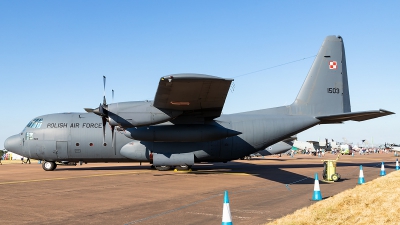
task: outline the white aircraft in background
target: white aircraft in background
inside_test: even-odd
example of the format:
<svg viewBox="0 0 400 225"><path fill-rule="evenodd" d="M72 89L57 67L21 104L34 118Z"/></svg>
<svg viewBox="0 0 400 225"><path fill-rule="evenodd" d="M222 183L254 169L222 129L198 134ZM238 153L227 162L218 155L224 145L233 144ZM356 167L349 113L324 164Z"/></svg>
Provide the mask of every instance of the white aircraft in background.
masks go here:
<svg viewBox="0 0 400 225"><path fill-rule="evenodd" d="M400 145L392 143L393 144L386 144L385 142L385 148L387 148L393 151L400 152Z"/></svg>
<svg viewBox="0 0 400 225"><path fill-rule="evenodd" d="M332 142L328 142L328 139L323 140L325 141L301 141L295 140L293 144L293 148L294 147L301 150L308 150L312 152L314 152L318 149L323 149L326 151L328 151L332 149L333 148L339 148L339 147L332 139Z"/></svg>

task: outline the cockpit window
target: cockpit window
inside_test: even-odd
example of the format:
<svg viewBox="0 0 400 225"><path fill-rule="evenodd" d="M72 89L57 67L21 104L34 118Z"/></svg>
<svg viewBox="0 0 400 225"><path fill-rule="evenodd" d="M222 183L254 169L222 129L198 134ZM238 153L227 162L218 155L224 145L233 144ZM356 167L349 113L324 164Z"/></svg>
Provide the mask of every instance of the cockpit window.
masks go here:
<svg viewBox="0 0 400 225"><path fill-rule="evenodd" d="M28 140L32 140L33 138L33 133L29 132L26 133L26 138L24 139Z"/></svg>
<svg viewBox="0 0 400 225"><path fill-rule="evenodd" d="M42 118L37 118L33 120L28 123L27 127L32 128L40 128L42 124L43 120Z"/></svg>

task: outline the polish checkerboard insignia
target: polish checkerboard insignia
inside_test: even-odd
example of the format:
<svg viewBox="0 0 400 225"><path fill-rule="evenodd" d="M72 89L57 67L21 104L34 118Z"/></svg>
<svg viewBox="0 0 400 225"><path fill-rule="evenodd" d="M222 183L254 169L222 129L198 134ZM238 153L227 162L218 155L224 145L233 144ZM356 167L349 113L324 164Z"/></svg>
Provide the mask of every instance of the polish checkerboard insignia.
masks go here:
<svg viewBox="0 0 400 225"><path fill-rule="evenodd" d="M329 64L329 69L331 69L336 70L337 68L337 62L335 61L330 61Z"/></svg>

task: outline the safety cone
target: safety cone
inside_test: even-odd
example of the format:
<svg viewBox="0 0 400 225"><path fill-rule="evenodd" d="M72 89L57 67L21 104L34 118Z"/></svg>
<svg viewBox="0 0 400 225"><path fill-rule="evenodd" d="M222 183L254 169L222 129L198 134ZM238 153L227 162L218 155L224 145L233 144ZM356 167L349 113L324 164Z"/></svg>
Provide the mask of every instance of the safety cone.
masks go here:
<svg viewBox="0 0 400 225"><path fill-rule="evenodd" d="M229 202L228 191L225 191L224 195L223 210L222 221L222 225L232 225L232 221L231 216Z"/></svg>
<svg viewBox="0 0 400 225"><path fill-rule="evenodd" d="M312 199L313 201L317 201L322 200L322 196L320 190L319 182L318 177L318 173L315 173L314 191L313 194Z"/></svg>
<svg viewBox="0 0 400 225"><path fill-rule="evenodd" d="M363 172L362 165L360 165L360 171L359 175L358 184L360 185L365 183L364 175Z"/></svg>
<svg viewBox="0 0 400 225"><path fill-rule="evenodd" d="M381 167L380 176L385 176L386 174L384 164L384 162L382 162Z"/></svg>
<svg viewBox="0 0 400 225"><path fill-rule="evenodd" d="M397 158L396 160L396 165L395 170L399 170L399 163Z"/></svg>

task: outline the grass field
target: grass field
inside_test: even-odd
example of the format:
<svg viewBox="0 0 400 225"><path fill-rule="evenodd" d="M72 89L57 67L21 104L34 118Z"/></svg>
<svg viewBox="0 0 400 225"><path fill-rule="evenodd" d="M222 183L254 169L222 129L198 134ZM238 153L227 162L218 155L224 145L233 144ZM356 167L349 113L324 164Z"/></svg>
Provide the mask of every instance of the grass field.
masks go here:
<svg viewBox="0 0 400 225"><path fill-rule="evenodd" d="M355 187L355 188L347 190L332 197L325 199L305 208L298 210L292 214L286 216L269 223L267 225L291 225L336 224L400 224L400 171L395 171L385 176Z"/></svg>

